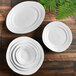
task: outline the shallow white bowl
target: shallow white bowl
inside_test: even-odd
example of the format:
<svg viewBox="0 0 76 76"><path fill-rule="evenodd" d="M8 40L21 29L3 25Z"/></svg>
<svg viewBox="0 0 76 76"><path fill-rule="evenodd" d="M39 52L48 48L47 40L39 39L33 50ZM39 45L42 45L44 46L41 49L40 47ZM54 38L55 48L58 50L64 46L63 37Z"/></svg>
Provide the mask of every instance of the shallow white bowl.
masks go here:
<svg viewBox="0 0 76 76"><path fill-rule="evenodd" d="M66 50L70 45L72 42L72 33L68 26L67 25L63 23L58 21L53 21L55 22L51 22L48 24L47 25L44 29L43 31L42 38L43 41L46 46L51 50L55 52L62 52Z"/></svg>

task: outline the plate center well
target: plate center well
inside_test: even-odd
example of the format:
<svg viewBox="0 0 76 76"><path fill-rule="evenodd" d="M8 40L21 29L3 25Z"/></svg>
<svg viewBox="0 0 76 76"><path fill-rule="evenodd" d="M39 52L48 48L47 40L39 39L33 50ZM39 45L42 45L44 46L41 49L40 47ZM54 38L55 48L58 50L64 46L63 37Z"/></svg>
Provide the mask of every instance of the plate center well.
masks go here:
<svg viewBox="0 0 76 76"><path fill-rule="evenodd" d="M66 41L66 34L65 30L59 27L55 27L55 28L50 30L49 32L49 36L48 34L49 38L48 36L50 42L54 45L58 46L59 45L63 45Z"/></svg>
<svg viewBox="0 0 76 76"><path fill-rule="evenodd" d="M18 56L16 56L19 63L23 65L24 65L28 64L34 60L34 57L32 52L30 51L34 49L30 48L22 48L20 49L19 49L16 55Z"/></svg>
<svg viewBox="0 0 76 76"><path fill-rule="evenodd" d="M34 8L30 7L30 8L19 9L15 15L14 16L13 15L12 22L15 27L19 27L19 28L31 26L33 24L34 24L37 19L38 13Z"/></svg>

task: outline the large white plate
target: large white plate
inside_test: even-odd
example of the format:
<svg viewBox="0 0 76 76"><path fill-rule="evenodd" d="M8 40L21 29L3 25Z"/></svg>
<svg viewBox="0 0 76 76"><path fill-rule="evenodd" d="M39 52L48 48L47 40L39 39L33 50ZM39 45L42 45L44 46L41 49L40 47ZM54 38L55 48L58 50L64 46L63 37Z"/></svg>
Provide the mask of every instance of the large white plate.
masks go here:
<svg viewBox="0 0 76 76"><path fill-rule="evenodd" d="M44 29L43 31L42 38L45 45L51 50L55 52L62 52L66 50L70 45L72 41L72 33L68 26L67 25L63 23L58 21L54 21L54 22L49 23Z"/></svg>
<svg viewBox="0 0 76 76"><path fill-rule="evenodd" d="M12 55L13 55L13 60L16 65L20 66L20 67L27 68L27 67L30 67L32 65L32 66L35 65L35 61L36 61L36 64L39 58L38 56L40 55L40 53L38 53L38 50L37 50L38 48L36 48L36 46L33 44L31 42L29 43L30 42L27 43L24 41L23 43L21 43L20 44L18 43L16 45L14 44L14 46L12 46L12 49L10 49L10 58L12 58ZM26 48L29 47L29 48L32 48L30 53L32 52L33 58L34 58L34 61L32 61L32 63L30 62L30 65L29 64L28 65L20 65L18 64L19 62L20 61L20 64L22 63L23 64L22 61L20 60L20 58L17 57L18 56L18 50L17 49L21 47L26 47ZM34 49L32 50L32 49ZM32 63L34 63L32 64ZM25 42L25 43L24 42ZM24 43L24 44L23 44ZM18 45L17 45L18 44ZM20 55L19 55L20 56ZM34 55L35 55L35 56ZM18 59L19 59L19 60ZM32 59L33 60L33 59ZM37 61L36 61L37 60ZM17 62L18 62L18 63Z"/></svg>
<svg viewBox="0 0 76 76"><path fill-rule="evenodd" d="M27 68L28 67L29 68L32 65L32 66L35 65L36 63L38 63L39 57L40 57L40 52L38 51L39 49L38 47L36 47L36 45L28 41L28 43L24 40L13 43L13 45L10 47L10 49L9 49L10 51L9 51L9 55L11 56L9 57L11 62L17 69L21 69L22 71L23 69L20 68ZM20 47L21 48L21 47L27 47L28 46L28 47L32 47L33 48L33 50L31 50L32 54L34 53L35 54L35 58L36 58L35 61L32 62L32 63L30 62L30 65L29 64L24 66L24 65L20 65L17 59L17 56L16 56L18 54L16 53ZM36 53L34 53L35 51ZM21 60L20 62L22 62ZM34 58L34 55L33 55ZM35 63L35 62L37 62ZM34 63L32 64L32 63ZM16 40L17 41L17 40ZM38 50L37 50L38 49ZM39 53L38 53L39 52ZM39 56L39 57L38 57ZM37 61L36 60L37 60Z"/></svg>
<svg viewBox="0 0 76 76"><path fill-rule="evenodd" d="M24 37L19 37L15 39L9 45L7 50L7 53L6 53L6 60L7 60L7 63L9 67L15 72L22 75L30 75L34 73L40 68L43 62L44 59L44 52L43 52L43 49L40 44L35 40L31 38L25 36ZM33 59L34 61L31 64L29 64L30 67L28 67L28 63L26 65L23 65L24 66L24 68L21 68L22 66L18 65L14 62L15 61L15 58L13 59L13 56L16 55L17 57L18 57L18 55L20 55L21 52L21 49L17 50L19 47L23 48L22 47L25 47L25 49L27 44L29 44L28 46L28 50L29 50L30 54L29 53L28 54L26 53L27 55L26 55L27 56L28 54L30 55L31 54L31 55L36 53L35 57L36 57L36 60L35 59ZM33 51L29 50L29 47L30 47L30 49L32 48L30 46L33 46L33 48L35 48L34 51L36 51L35 53ZM18 52L20 50L20 53ZM22 61L19 60L20 62ZM18 54L17 56L16 54ZM19 59L19 58L16 58ZM25 58L28 61L27 59ZM15 44L17 44L15 45ZM23 45L24 44L24 46ZM20 46L18 47L18 46ZM15 51L17 51L15 52ZM30 61L32 61L30 60ZM26 66L27 65L27 67ZM31 44L31 45L30 44ZM30 45L30 46L29 46ZM18 53L19 53L19 54ZM24 57L24 56L23 56ZM29 56L30 57L30 56ZM32 57L32 56L31 56ZM36 56L37 56L37 57ZM22 63L23 64L23 63ZM31 66L30 66L31 65Z"/></svg>
<svg viewBox="0 0 76 76"><path fill-rule="evenodd" d="M7 16L6 21L6 25L7 27L11 32L19 34L28 33L32 31L33 31L39 27L44 19L45 15L45 11L43 7L40 3L33 1L24 1L26 2L22 2L18 4L14 7L13 7Z"/></svg>

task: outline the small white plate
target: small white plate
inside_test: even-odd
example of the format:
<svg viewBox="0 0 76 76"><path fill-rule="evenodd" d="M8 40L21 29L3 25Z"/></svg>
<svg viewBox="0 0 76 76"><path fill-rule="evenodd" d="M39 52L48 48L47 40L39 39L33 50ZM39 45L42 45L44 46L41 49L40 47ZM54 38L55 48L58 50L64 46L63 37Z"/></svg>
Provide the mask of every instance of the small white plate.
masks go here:
<svg viewBox="0 0 76 76"><path fill-rule="evenodd" d="M44 19L45 15L45 11L43 7L40 3L33 1L24 1L26 2L22 2L18 4L14 7L12 8L8 15L6 19L6 25L9 30L14 33L19 34L28 33L32 31L33 31L38 28Z"/></svg>
<svg viewBox="0 0 76 76"><path fill-rule="evenodd" d="M33 39L25 36L25 37L19 37L15 39L9 45L7 50L7 53L6 53L6 60L7 60L7 63L9 67L15 72L22 75L30 75L36 72L41 66L43 62L44 59L44 52L43 52L43 49L41 46L36 40ZM36 51L36 56L38 55L38 57L36 57L36 60L34 59L34 61L31 64L29 64L30 67L26 67L26 65L28 66L28 63L26 65L23 65L23 63L25 63L24 60L23 60L23 63L21 63L21 61L22 59L19 60L19 63L21 63L21 65L23 65L24 67L23 69L22 66L16 64L14 61L15 60L15 58L13 59L13 56L16 55L18 61L18 59L22 57L19 57L20 54L22 56L21 53L24 54L24 53L27 54L26 56L28 57L27 55L30 55L30 54L32 55L32 54L35 54L34 52L32 53L32 51L31 50L29 50L30 54L28 53L28 54L26 52L22 52L22 51L26 51L21 49L23 47L23 48L26 47L27 44L31 44L31 46L33 46L33 48L35 47L35 49L33 51ZM29 60L28 59L26 59L26 57L24 58L23 59L26 59L25 61L27 60L29 62ZM23 58L25 55L23 55ZM33 59L32 56L31 59ZM24 43L25 45L23 46ZM30 47L29 45L27 46ZM21 44L23 42L23 44ZM18 51L20 51L19 53ZM16 46L15 43L16 43ZM20 46L18 47L18 46ZM15 51L17 51L15 52ZM20 44L19 43L20 43ZM20 49L19 48L20 48ZM28 48L29 49L29 48ZM22 50L22 51L21 50ZM26 50L27 51L27 50ZM10 55L11 55L11 56ZM29 56L30 57L30 56ZM31 60L30 60L31 61ZM31 66L30 65L31 65Z"/></svg>
<svg viewBox="0 0 76 76"><path fill-rule="evenodd" d="M42 36L42 38L45 45L51 50L55 52L62 52L66 50L70 45L72 42L72 33L68 26L67 25L63 23L58 21L55 21L50 23L44 28Z"/></svg>

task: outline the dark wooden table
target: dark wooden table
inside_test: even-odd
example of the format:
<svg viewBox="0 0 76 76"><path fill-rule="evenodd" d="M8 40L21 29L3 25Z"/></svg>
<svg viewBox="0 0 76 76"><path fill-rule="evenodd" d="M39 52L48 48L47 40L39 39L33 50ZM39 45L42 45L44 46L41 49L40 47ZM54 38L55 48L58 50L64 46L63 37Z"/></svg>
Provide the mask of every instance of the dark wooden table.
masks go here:
<svg viewBox="0 0 76 76"><path fill-rule="evenodd" d="M6 18L6 17L10 9L15 5L20 2L25 1L23 0L0 0L0 76L22 76L20 75L19 75L13 72L8 66L6 62L6 53L8 45L11 41L17 37L22 36L28 36L33 38L40 42L40 43L43 47L44 48L45 56L44 62L41 68L34 74L31 76L76 76L76 23L74 19L72 18L74 17L68 17L67 19L59 20L57 21L61 21L68 25L72 31L73 35L73 41L71 45L65 52L61 53L55 53L46 48L42 41L41 37L42 35L42 31L43 29L49 22L57 20L55 17L55 13L51 14L51 13L48 12L50 11L46 11L46 16L43 23L42 24L38 29L30 33L21 35L20 34L16 35L18 34L14 34L9 31L8 30L6 27L6 22L5 24Z"/></svg>

